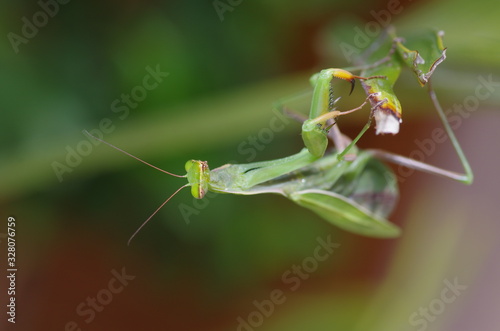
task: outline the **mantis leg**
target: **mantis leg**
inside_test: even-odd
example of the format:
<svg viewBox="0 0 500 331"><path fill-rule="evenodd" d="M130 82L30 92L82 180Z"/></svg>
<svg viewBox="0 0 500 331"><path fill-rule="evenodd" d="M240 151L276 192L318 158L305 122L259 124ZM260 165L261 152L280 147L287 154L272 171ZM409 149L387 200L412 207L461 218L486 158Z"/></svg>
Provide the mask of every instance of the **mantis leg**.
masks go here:
<svg viewBox="0 0 500 331"><path fill-rule="evenodd" d="M338 125L333 125L337 123L334 123L331 118L327 123L328 127L330 128L327 135L329 139L333 142L334 148L338 151L344 151L341 156L344 156L354 144L352 144L352 139L351 139L343 134L341 132ZM282 106L281 110L286 116L291 118L300 123L306 122L307 117L301 113L295 111L287 107ZM367 127L360 133L356 139L356 141L359 140L363 133L371 126L367 123ZM351 110L341 113L344 114L355 110ZM355 108L356 111L362 107L362 106Z"/></svg>
<svg viewBox="0 0 500 331"><path fill-rule="evenodd" d="M473 173L468 161L453 131L448 122L446 115L443 110L432 87L431 81L429 79L428 84L428 91L431 99L436 109L446 131L449 137L462 165L464 169L465 173L460 176L457 180L466 184L471 184L473 181Z"/></svg>
<svg viewBox="0 0 500 331"><path fill-rule="evenodd" d="M354 75L347 71L342 69L331 68L323 70L319 73L311 77L311 82L314 86L313 94L309 118L308 120L304 121L302 128L302 137L305 145L311 154L317 157L323 156L327 146L328 142L327 134L331 124L327 124L329 120L344 114L360 109L360 107L345 112L333 111L335 102L331 85L331 80L334 78L344 79L351 83L351 93L355 85L355 79L362 79L364 80L376 78L382 78L381 76L363 77Z"/></svg>
<svg viewBox="0 0 500 331"><path fill-rule="evenodd" d="M375 113L375 110L378 109L379 105L386 102L386 100L381 100L373 107L369 117L368 121L360 132L343 150L337 156L340 162L352 147L356 145L356 144L359 140L369 128L371 125L371 123ZM367 100L370 99L371 95L367 96Z"/></svg>
<svg viewBox="0 0 500 331"><path fill-rule="evenodd" d="M378 159L407 167L413 169L431 174L438 175L443 177L453 179L465 183L469 183L467 178L464 174L460 174L455 172L443 169L429 164L412 159L408 157L393 153L384 150L376 149L370 149L366 151Z"/></svg>

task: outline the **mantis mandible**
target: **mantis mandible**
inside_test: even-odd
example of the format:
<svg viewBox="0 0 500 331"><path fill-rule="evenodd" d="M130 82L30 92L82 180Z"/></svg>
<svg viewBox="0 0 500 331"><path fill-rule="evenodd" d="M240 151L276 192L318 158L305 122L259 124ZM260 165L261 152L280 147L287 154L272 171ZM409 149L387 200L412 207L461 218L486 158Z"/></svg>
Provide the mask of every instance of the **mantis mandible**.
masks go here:
<svg viewBox="0 0 500 331"><path fill-rule="evenodd" d="M414 169L456 180L468 184L473 180L472 171L449 124L430 83L430 73L426 79L430 98L453 145L465 170L465 175L436 167L422 162L381 150L370 149L361 151L355 144L369 127L372 117L384 116L376 129L395 134L395 122L399 125L400 105L392 90L396 75L386 70L378 70L375 75L357 76L344 69L326 69L311 77L311 82L314 88L309 117L303 122L302 135L305 147L299 152L291 156L275 160L242 164L227 164L210 171L207 161L191 160L185 164L186 174L181 176L166 171L152 165L111 144L84 131L84 133L153 168L173 176L187 178L188 183L180 187L157 208L130 237L128 244L135 236L166 203L183 188L190 187L193 198L202 199L208 191L230 194L249 195L268 193L281 194L301 206L309 209L333 224L345 230L362 235L381 238L390 238L398 236L400 232L399 228L386 220L396 203L398 192L396 175L380 161L387 161ZM335 101L330 85L333 78L339 78L351 82L353 90L355 78L362 80L368 95L365 101L358 107L345 111L334 110ZM337 125L331 124L332 120L359 110L370 101L372 106L369 121L354 140L343 135ZM393 58L394 52L389 52L388 60L379 60L376 65L366 66L365 71L370 72L387 62L393 62L390 71L402 65L402 60ZM393 121L383 111L388 107L399 108L399 112ZM334 149L330 152L326 151L329 138L333 141ZM345 157L349 151L349 160Z"/></svg>

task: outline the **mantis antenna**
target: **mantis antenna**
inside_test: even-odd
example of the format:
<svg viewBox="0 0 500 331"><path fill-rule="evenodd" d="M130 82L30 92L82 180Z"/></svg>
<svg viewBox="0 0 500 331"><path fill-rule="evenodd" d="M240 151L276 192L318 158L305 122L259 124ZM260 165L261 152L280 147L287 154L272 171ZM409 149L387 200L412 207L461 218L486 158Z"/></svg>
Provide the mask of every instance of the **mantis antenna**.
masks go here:
<svg viewBox="0 0 500 331"><path fill-rule="evenodd" d="M132 240L136 235L149 221L167 202L181 190L186 187L190 185L189 184L185 184L187 185L184 185L179 188L169 197L151 214L139 227L132 235L129 239L127 243L127 246L129 246Z"/></svg>
<svg viewBox="0 0 500 331"><path fill-rule="evenodd" d="M168 172L145 161L121 149L108 142L101 139L91 134L86 130L81 131L86 135L87 135L121 152L153 168L157 170L175 177L184 178L188 176L186 175L179 175Z"/></svg>
<svg viewBox="0 0 500 331"><path fill-rule="evenodd" d="M179 175L168 172L145 161L117 147L112 144L97 137L89 133L86 129L81 132L117 150L157 170L175 177L184 178L188 175ZM179 188L162 203L139 227L132 235L126 244L129 245L131 241L137 234L149 221L167 202L181 190L186 187L191 185L189 183L184 185Z"/></svg>

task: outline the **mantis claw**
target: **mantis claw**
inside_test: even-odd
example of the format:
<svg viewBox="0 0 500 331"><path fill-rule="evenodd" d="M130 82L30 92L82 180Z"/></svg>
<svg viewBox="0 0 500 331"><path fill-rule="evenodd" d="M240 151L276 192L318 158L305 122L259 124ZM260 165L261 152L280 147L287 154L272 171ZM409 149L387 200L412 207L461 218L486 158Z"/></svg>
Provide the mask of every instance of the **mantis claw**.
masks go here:
<svg viewBox="0 0 500 331"><path fill-rule="evenodd" d="M351 79L350 81L351 85L351 89L349 95L349 97L352 93L355 87L355 79Z"/></svg>

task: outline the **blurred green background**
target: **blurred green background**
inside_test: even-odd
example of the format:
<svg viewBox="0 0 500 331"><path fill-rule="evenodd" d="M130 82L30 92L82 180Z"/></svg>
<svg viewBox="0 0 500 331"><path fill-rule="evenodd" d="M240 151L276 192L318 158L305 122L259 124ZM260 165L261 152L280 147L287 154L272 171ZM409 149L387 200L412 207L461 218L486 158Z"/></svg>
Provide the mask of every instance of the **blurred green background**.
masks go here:
<svg viewBox="0 0 500 331"><path fill-rule="evenodd" d="M403 176L400 201L390 220L403 228L403 236L394 240L377 240L346 233L279 196L211 196L195 202L186 189L168 203L127 247L128 236L184 181L156 171L104 145L93 145L81 130L102 130L104 139L168 171L181 174L187 159L207 160L212 169L229 162L260 161L289 155L301 149L300 125L292 122L250 152L249 142L270 126L273 102L308 88L308 76L323 68L349 65L339 46L390 22L403 34L428 27L444 29L448 58L435 73L435 87L446 110L474 101L480 78L500 82L498 19L500 4L488 1L294 1L95 1L62 3L42 0L1 3L0 84L0 139L1 272L5 274L7 217L16 217L17 324L11 325L2 311L1 329L44 330L269 330L491 330L500 327L499 245L498 198L500 83L490 84L487 96L462 113L456 132L476 175L472 187L417 172ZM396 89L405 113L400 135L376 138L372 129L360 142L361 148L377 147L408 155L440 125L425 93L407 72ZM341 245L292 289L282 278L313 255L319 237ZM426 157L427 162L460 171L458 160L447 140ZM363 126L367 113L357 113L340 123L342 130L352 137ZM454 281L462 286L452 300L444 301L443 291ZM117 272L135 276L113 293ZM276 290L284 293L281 301L272 308L265 305ZM7 283L1 276L1 306L5 308ZM293 106L306 113L308 97ZM163 72L155 80L147 77L155 70ZM53 167L67 165L58 177ZM183 218L186 206L195 213ZM359 91L351 99L355 105L361 96ZM259 312L258 305L267 307L267 314ZM67 155L77 150L81 157ZM97 296L95 307L88 302ZM124 98L136 95L128 104Z"/></svg>

